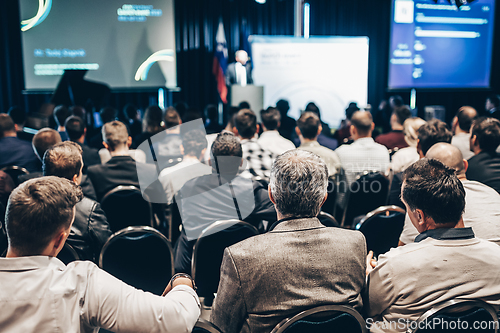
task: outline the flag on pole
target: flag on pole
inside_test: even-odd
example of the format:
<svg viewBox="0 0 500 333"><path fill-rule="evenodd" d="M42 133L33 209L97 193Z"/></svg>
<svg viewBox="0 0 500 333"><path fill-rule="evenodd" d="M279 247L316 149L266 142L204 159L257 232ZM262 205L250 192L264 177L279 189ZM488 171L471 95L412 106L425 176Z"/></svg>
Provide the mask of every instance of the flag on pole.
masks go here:
<svg viewBox="0 0 500 333"><path fill-rule="evenodd" d="M228 63L228 52L224 29L223 25L222 20L220 20L216 36L216 44L214 56L213 67L212 71L215 77L217 84L217 88L221 101L226 104L228 91L226 84L225 75Z"/></svg>

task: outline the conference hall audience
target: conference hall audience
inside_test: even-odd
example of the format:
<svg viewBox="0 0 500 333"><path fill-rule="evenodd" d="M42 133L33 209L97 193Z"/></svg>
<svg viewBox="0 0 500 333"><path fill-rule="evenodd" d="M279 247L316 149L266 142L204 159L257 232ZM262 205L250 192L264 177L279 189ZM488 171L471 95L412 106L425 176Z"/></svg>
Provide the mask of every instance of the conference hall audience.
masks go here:
<svg viewBox="0 0 500 333"><path fill-rule="evenodd" d="M16 166L24 168L31 172L40 170L41 164L34 152L30 141L23 140L18 138L17 135L15 124L12 118L7 114L2 113L0 116L0 169L9 166Z"/></svg>
<svg viewBox="0 0 500 333"><path fill-rule="evenodd" d="M465 210L462 216L464 223L466 227L472 227L476 237L500 244L500 194L490 187L479 182L466 179L466 172L469 163L463 158L459 149L448 143L440 142L432 146L426 154L426 158L431 159L435 159L456 171L457 178L461 181L466 194L465 201ZM418 232L412 224L408 215L406 215L405 224L402 234L400 236L400 245L412 243L418 235Z"/></svg>
<svg viewBox="0 0 500 333"><path fill-rule="evenodd" d="M392 249L388 252L379 256L378 261L372 258L372 251L367 258L367 281L365 310L368 316L373 317L371 332L406 332L409 326L397 324L414 322L425 312L435 306L451 300L481 300L491 305L498 311L500 306L500 248L497 244L477 238L473 229L465 226L462 216L466 203L464 186L457 176L456 171L433 159L422 159L409 166L404 173L401 194L405 206L412 223L419 233L414 243Z"/></svg>
<svg viewBox="0 0 500 333"><path fill-rule="evenodd" d="M301 144L298 149L309 151L321 157L326 164L328 169L328 176L331 178L339 174L341 170L341 163L339 158L336 153L332 150L320 145L317 141L317 139L322 130L320 120L316 114L312 112L304 112L297 121L296 132L300 139Z"/></svg>
<svg viewBox="0 0 500 333"><path fill-rule="evenodd" d="M97 149L92 148L85 144L87 129L83 120L83 119L77 116L71 116L66 119L65 125L66 133L68 134L69 140L78 144L82 149L82 154L84 163L84 167L83 171L85 175L87 172L87 168L91 166L101 164L101 161Z"/></svg>
<svg viewBox="0 0 500 333"><path fill-rule="evenodd" d="M451 143L452 136L452 132L450 131L445 123L437 119L432 119L419 127L418 132L417 147L416 147L419 159L424 158L428 150L436 143L441 142ZM402 172L394 174L391 184L389 196L389 205L394 205L405 208L400 196L403 179L403 173Z"/></svg>
<svg viewBox="0 0 500 333"><path fill-rule="evenodd" d="M408 146L404 148L400 149L393 154L391 160L391 168L394 174L404 171L407 167L415 162L420 159L419 155L417 151L418 135L418 131L420 127L424 125L426 121L418 117L413 117L408 119L404 121L403 128L404 138Z"/></svg>
<svg viewBox="0 0 500 333"><path fill-rule="evenodd" d="M471 132L470 148L474 152L474 156L468 160L469 166L467 173L467 177L471 180L475 180L485 184L493 188L500 193L500 154L496 152L500 144L500 121L494 118L486 118L482 117L475 120L472 127Z"/></svg>
<svg viewBox="0 0 500 333"><path fill-rule="evenodd" d="M337 204L342 209L346 206L345 197L345 193L355 181L357 177L365 172L377 172L386 173L388 169L390 161L389 153L386 147L375 142L372 137L372 133L374 126L370 112L366 111L356 111L351 118L351 125L350 130L353 143L342 145L334 151L339 157L343 171L341 174L341 181L346 184L340 190L338 197Z"/></svg>
<svg viewBox="0 0 500 333"><path fill-rule="evenodd" d="M274 157L274 154L260 143L259 142L256 137L259 127L255 113L249 109L241 109L234 117L234 126L232 130L235 135L240 139L243 152L243 157L247 163L245 170L241 175L243 177L255 180L268 180L270 175L271 168Z"/></svg>
<svg viewBox="0 0 500 333"><path fill-rule="evenodd" d="M477 111L473 108L469 106L463 106L458 110L456 115L453 119L452 124L452 130L454 134L452 139L451 144L457 147L461 152L466 161L474 155L470 147L470 131L473 121L478 115Z"/></svg>
<svg viewBox="0 0 500 333"><path fill-rule="evenodd" d="M281 115L277 108L269 107L265 110L261 110L260 114L261 116L263 132L257 141L262 147L266 147L270 151L276 156L288 150L295 149L295 145L289 140L281 136L278 130L281 125Z"/></svg>
<svg viewBox="0 0 500 333"><path fill-rule="evenodd" d="M99 255L103 246L112 234L104 212L97 201L84 196L80 202L76 203L74 221L71 227L70 233L67 239L67 243L73 247L81 260L88 260L98 263ZM79 186L82 180L83 170L82 148L77 144L70 141L66 141L61 143L56 144L47 150L43 158L43 176L54 176L69 179Z"/></svg>
<svg viewBox="0 0 500 333"><path fill-rule="evenodd" d="M269 232L249 238L225 249L220 272L220 281L216 297L213 304L210 320L223 332L269 332L284 319L316 306L334 304L351 306L358 310L362 308L361 292L365 285L365 268L366 245L364 237L360 232L336 228L328 228L321 224L317 217L321 207L327 196L328 168L320 157L310 152L296 149L288 151L277 157L274 161L271 174L269 195L276 209L278 221L272 225ZM288 184L302 184L302 191L297 191Z"/></svg>
<svg viewBox="0 0 500 333"><path fill-rule="evenodd" d="M128 134L126 126L121 122L117 121L113 121L103 125L102 135L105 148L109 150L111 157L109 161L101 165L100 163L89 167L87 171L96 193L97 199L100 202L105 194L119 185L131 185L140 188L138 172L150 175L158 174L154 165L137 162L129 155L129 148L132 139Z"/></svg>
<svg viewBox="0 0 500 333"><path fill-rule="evenodd" d="M69 109L64 105L59 105L54 108L53 115L55 121L57 126L57 129L56 129L59 133L63 142L69 140L69 138L66 132L65 125L66 119L71 116L71 113Z"/></svg>
<svg viewBox="0 0 500 333"><path fill-rule="evenodd" d="M281 124L278 130L281 136L287 139L292 141L294 136L296 124L296 120L288 115L288 113L290 108L288 100L281 99L276 103L276 107L279 111L281 116Z"/></svg>
<svg viewBox="0 0 500 333"><path fill-rule="evenodd" d="M162 297L133 288L99 268L90 261L77 261L66 265L56 258L71 232L71 228L75 214L74 207L83 197L81 190L74 182L64 178L51 176L28 180L13 191L7 211L6 218L7 234L9 242L6 258L0 258L0 303L4 305L0 314L0 326L3 332L90 332L100 328L117 332L191 332L200 314L200 302L194 290L191 278L182 276L174 276L169 282L165 281L166 288Z"/></svg>
<svg viewBox="0 0 500 333"><path fill-rule="evenodd" d="M411 117L411 113L410 109L406 106L402 106L400 107L396 107L393 112L390 119L391 131L387 133L381 134L376 137L375 141L380 144L384 145L387 149L391 150L395 150L403 148L408 147L408 143L406 142L404 133L403 132L404 127L403 125L405 121Z"/></svg>

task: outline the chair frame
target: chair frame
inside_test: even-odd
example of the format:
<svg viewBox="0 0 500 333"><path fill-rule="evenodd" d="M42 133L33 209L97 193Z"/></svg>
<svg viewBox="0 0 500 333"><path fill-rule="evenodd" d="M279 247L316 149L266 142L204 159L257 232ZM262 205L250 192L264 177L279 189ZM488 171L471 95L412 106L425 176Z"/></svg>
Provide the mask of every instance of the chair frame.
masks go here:
<svg viewBox="0 0 500 333"><path fill-rule="evenodd" d="M358 322L361 328L362 333L367 333L366 323L360 313L353 308L349 306L343 305L325 305L305 310L290 318L287 318L281 321L270 333L284 333L291 325L300 320L307 317L312 315L317 314L324 312L335 311L346 313L354 317Z"/></svg>
<svg viewBox="0 0 500 333"><path fill-rule="evenodd" d="M387 206L381 206L378 208L366 214L355 227L356 230L359 230L364 223L368 220L377 215L384 214L382 213L389 212L398 212L406 215L406 211L400 207L395 205L389 205Z"/></svg>
<svg viewBox="0 0 500 333"><path fill-rule="evenodd" d="M320 211L320 213L318 215L318 219L321 219L321 217L326 219L337 225L339 225L339 224L334 217L334 216L326 212L322 211Z"/></svg>
<svg viewBox="0 0 500 333"><path fill-rule="evenodd" d="M242 225L250 228L255 231L255 235L259 235L258 229L249 223L244 221L233 219L229 220L225 220L217 221L205 228L197 239L193 247L193 251L191 265L191 271L193 279L197 278L196 277L196 272L197 254L200 240L206 235L215 229L219 228L219 227L227 225L226 227L219 230L223 230L232 226L237 225Z"/></svg>
<svg viewBox="0 0 500 333"><path fill-rule="evenodd" d="M497 325L495 325L495 333L499 332L498 331L498 316L493 307L485 302L480 300L463 300L453 299L437 305L433 307L428 310L417 319L416 324L417 328L414 330L408 328L407 333L416 333L420 331L419 327L420 323L431 318L435 315L439 314L454 313L445 310L451 310L455 309L455 312L463 311L477 307L484 308L492 317L493 321L497 322Z"/></svg>
<svg viewBox="0 0 500 333"><path fill-rule="evenodd" d="M74 255L75 260L81 260L80 256L78 254L75 249L71 245L66 242L65 241L64 247L66 247L69 252L70 252L73 257Z"/></svg>
<svg viewBox="0 0 500 333"><path fill-rule="evenodd" d="M340 225L343 228L352 228L352 226L345 226L345 221L347 213L347 211L349 207L349 202L351 194L351 190L347 190L349 191L346 191L345 202L346 203L344 209L342 213L342 219ZM380 171L364 171L363 173L359 174L356 178L354 182L356 182L362 177L367 175L371 173L379 174L386 178L388 181L388 193L386 196L385 203L387 203L387 198L390 192L390 180L389 178L384 172ZM349 189L350 187L352 185L349 185Z"/></svg>
<svg viewBox="0 0 500 333"><path fill-rule="evenodd" d="M3 171L7 173L8 175L8 171L11 170L18 170L20 171L25 175L31 174L30 173L26 168L14 165L11 166L6 166L0 169L0 171ZM15 186L16 186L20 185L18 177L21 175L19 175L15 178L17 179L12 179L14 182Z"/></svg>
<svg viewBox="0 0 500 333"><path fill-rule="evenodd" d="M154 223L155 221L151 202L148 197L146 193L142 193L140 189L135 186L131 185L119 185L106 193L102 198L100 202L102 207L102 204L105 200L107 198L113 194L123 191L127 190L128 191L135 191L139 193L140 193L143 198L148 204L148 208L150 217L149 226L154 228Z"/></svg>
<svg viewBox="0 0 500 333"><path fill-rule="evenodd" d="M99 258L99 267L103 270L103 256L107 248L117 239L122 236L125 236L134 233L139 232L143 232L155 235L159 237L167 246L169 250L171 259L171 272L174 272L174 263L173 252L172 247L168 239L161 233L157 230L151 227L147 226L131 226L118 231L113 234L104 245L100 253Z"/></svg>

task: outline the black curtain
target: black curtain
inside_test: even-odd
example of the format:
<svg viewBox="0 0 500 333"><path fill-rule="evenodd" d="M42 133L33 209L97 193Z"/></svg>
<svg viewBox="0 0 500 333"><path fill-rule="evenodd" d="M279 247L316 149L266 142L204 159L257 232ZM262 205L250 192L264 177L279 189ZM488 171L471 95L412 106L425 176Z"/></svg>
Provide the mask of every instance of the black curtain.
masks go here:
<svg viewBox="0 0 500 333"><path fill-rule="evenodd" d="M261 5L252 0L180 0L175 3L178 84L182 91L173 94L173 101L186 101L190 106L201 109L208 103L217 103L218 100L214 78L212 74L213 50L219 18L223 20L229 51L229 62L234 61L234 52L243 45L240 34L244 27L249 34L268 35L293 35L294 0L270 0ZM368 85L368 102L376 109L380 100L398 92L409 104L409 91L387 92L387 81L391 0L368 1L364 0L307 0L310 4L311 22L310 35L368 36L370 40ZM2 36L0 52L0 111L5 111L12 105L24 105L27 110L35 111L49 97L22 95L23 83L18 0L4 1L0 17L0 35ZM500 32L494 36L494 50L492 64L492 89L472 90L417 90L417 106L421 115L425 105L444 105L447 110L447 118L451 118L459 107L467 104L483 111L486 96L493 91L499 93L500 87L500 56ZM121 108L125 103L132 102L143 108L157 99L154 93L138 92L114 93L110 100L114 107ZM500 6L496 7L496 26L500 25ZM452 49L449 56L453 56Z"/></svg>

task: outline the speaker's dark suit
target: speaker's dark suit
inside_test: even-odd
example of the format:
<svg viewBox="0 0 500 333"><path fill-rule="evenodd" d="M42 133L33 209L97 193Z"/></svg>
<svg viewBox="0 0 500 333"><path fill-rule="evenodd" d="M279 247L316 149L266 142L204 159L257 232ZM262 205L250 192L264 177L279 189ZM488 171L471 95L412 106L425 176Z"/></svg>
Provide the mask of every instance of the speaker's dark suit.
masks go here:
<svg viewBox="0 0 500 333"><path fill-rule="evenodd" d="M236 67L236 63L233 63L229 64L226 70L226 85L229 86L237 83ZM245 66L247 79L247 84L253 84L251 63L247 63Z"/></svg>

